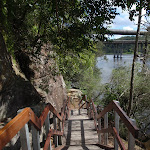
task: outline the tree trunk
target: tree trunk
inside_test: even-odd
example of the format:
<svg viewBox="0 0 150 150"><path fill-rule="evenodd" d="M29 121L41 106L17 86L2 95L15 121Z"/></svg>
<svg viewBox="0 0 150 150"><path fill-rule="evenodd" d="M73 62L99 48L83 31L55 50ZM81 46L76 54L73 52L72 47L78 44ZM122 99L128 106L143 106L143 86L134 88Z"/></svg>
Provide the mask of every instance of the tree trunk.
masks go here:
<svg viewBox="0 0 150 150"><path fill-rule="evenodd" d="M141 19L142 15L141 17L142 12L142 8L140 8L139 12L138 21L138 25L136 37L135 46L133 60L131 73L130 88L130 97L129 102L127 115L130 116L131 110L132 110L133 100L134 86L134 75L135 63L137 54L138 44L138 40L140 32Z"/></svg>
<svg viewBox="0 0 150 150"><path fill-rule="evenodd" d="M143 70L145 67L147 54L148 41L148 35L146 35L145 40L145 45L143 57Z"/></svg>

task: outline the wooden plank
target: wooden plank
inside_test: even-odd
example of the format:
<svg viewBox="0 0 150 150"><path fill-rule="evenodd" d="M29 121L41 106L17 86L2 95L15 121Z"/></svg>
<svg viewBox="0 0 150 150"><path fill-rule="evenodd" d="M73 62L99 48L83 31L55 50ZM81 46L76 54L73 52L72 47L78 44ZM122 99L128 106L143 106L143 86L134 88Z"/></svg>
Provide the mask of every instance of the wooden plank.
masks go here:
<svg viewBox="0 0 150 150"><path fill-rule="evenodd" d="M30 108L26 108L14 118L0 130L0 149L2 149L9 141L10 143L10 141L18 132L19 131L20 131L23 126L29 121L30 117Z"/></svg>
<svg viewBox="0 0 150 150"><path fill-rule="evenodd" d="M112 131L112 127L109 127L105 129L106 128L104 128L100 130L98 130L98 133L112 133L113 129Z"/></svg>

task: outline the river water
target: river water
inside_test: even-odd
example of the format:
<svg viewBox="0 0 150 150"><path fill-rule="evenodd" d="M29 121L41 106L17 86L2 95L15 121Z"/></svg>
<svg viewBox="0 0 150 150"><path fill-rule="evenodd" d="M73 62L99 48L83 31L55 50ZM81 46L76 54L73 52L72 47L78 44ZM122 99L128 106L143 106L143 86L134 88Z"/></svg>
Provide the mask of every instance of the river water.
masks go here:
<svg viewBox="0 0 150 150"><path fill-rule="evenodd" d="M107 55L100 57L97 58L97 66L101 71L102 72L101 77L102 78L101 83L104 84L109 82L111 78L112 70L118 67L125 66L131 67L132 66L133 56L134 55L128 54L127 55L123 55L122 58L114 58L113 55ZM138 60L139 62L141 61L139 60Z"/></svg>

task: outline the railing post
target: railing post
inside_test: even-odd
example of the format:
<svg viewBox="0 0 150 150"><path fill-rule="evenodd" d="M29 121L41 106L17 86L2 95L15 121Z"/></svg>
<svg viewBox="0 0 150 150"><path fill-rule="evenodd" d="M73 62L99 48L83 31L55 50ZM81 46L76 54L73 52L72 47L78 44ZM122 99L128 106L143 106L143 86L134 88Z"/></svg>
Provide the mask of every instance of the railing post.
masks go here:
<svg viewBox="0 0 150 150"><path fill-rule="evenodd" d="M79 109L78 112L80 116L80 102L79 104Z"/></svg>
<svg viewBox="0 0 150 150"><path fill-rule="evenodd" d="M31 147L29 139L29 133L28 124L24 124L26 125L20 130L20 138L22 150L31 150Z"/></svg>
<svg viewBox="0 0 150 150"><path fill-rule="evenodd" d="M97 131L97 113L96 108L94 114L94 118L96 125L95 123L95 128Z"/></svg>
<svg viewBox="0 0 150 150"><path fill-rule="evenodd" d="M117 132L119 136L119 116L117 112L115 110L114 114L115 112L115 127L117 131ZM114 140L114 146L115 150L118 150L118 143L116 137ZM118 103L120 105L119 101L116 101L116 103Z"/></svg>
<svg viewBox="0 0 150 150"><path fill-rule="evenodd" d="M129 137L128 146L128 150L135 150L135 139L131 133L129 131ZM136 125L136 121L134 119L130 119L133 124Z"/></svg>
<svg viewBox="0 0 150 150"><path fill-rule="evenodd" d="M24 124L26 125L20 130L20 138L22 150L31 150L31 147L29 137L29 131L28 124ZM17 111L18 114L22 111L24 110L22 109L21 109Z"/></svg>
<svg viewBox="0 0 150 150"><path fill-rule="evenodd" d="M98 121L98 129L100 132L101 128L101 118L99 118ZM101 133L98 133L98 141L100 145L101 143Z"/></svg>
<svg viewBox="0 0 150 150"><path fill-rule="evenodd" d="M50 113L49 111L45 121L45 125L46 135L47 137L50 129ZM52 149L51 144L51 138L50 141L49 145L48 150L51 150Z"/></svg>
<svg viewBox="0 0 150 150"><path fill-rule="evenodd" d="M62 135L58 136L58 144L61 145L62 145L62 136L60 136ZM61 121L59 119L58 121L59 131L62 131Z"/></svg>
<svg viewBox="0 0 150 150"><path fill-rule="evenodd" d="M67 103L65 108L66 116L66 121L68 118L68 112Z"/></svg>
<svg viewBox="0 0 150 150"><path fill-rule="evenodd" d="M104 127L105 129L108 128L108 111L104 116ZM108 133L105 133L104 136L104 144L107 145L108 143Z"/></svg>
<svg viewBox="0 0 150 150"><path fill-rule="evenodd" d="M40 150L40 141L39 132L34 126L34 125L31 126L32 132L32 138L33 146L33 150Z"/></svg>
<svg viewBox="0 0 150 150"><path fill-rule="evenodd" d="M90 103L90 120L92 117L92 103Z"/></svg>
<svg viewBox="0 0 150 150"><path fill-rule="evenodd" d="M58 131L57 130L57 119L55 115L53 113L53 120L54 130ZM54 135L54 142L56 148L58 145L58 136L56 135Z"/></svg>

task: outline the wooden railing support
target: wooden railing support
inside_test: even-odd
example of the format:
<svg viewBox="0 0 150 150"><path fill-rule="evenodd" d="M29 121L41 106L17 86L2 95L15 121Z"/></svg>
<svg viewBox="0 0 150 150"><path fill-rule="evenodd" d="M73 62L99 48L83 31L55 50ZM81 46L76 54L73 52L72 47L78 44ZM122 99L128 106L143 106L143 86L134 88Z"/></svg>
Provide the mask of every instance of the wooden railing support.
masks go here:
<svg viewBox="0 0 150 150"><path fill-rule="evenodd" d="M31 147L29 139L29 131L28 124L24 124L26 125L20 130L20 138L22 150L31 150Z"/></svg>
<svg viewBox="0 0 150 150"><path fill-rule="evenodd" d="M119 135L119 118L120 118L117 112L115 110L114 114L115 112L115 127L117 131L118 135ZM114 146L115 150L118 150L118 143L116 137L114 140ZM119 101L117 101L115 102L119 104L117 105L120 105Z"/></svg>
<svg viewBox="0 0 150 150"><path fill-rule="evenodd" d="M101 118L99 118L98 121L98 129L100 132L101 128ZM101 143L101 134L102 133L98 132L98 141L100 145Z"/></svg>
<svg viewBox="0 0 150 150"><path fill-rule="evenodd" d="M34 125L31 126L32 132L32 140L33 146L33 150L40 150L40 141L39 132L34 126Z"/></svg>
<svg viewBox="0 0 150 150"><path fill-rule="evenodd" d="M104 116L104 129L107 129L108 127L108 111ZM107 145L108 143L108 133L104 133L104 144Z"/></svg>
<svg viewBox="0 0 150 150"><path fill-rule="evenodd" d="M67 104L65 108L66 116L66 120L68 120L68 111Z"/></svg>
<svg viewBox="0 0 150 150"><path fill-rule="evenodd" d="M46 136L47 138L50 128L50 113L49 111L45 121L45 126L46 132ZM51 138L50 141L49 145L48 150L52 150L51 142Z"/></svg>
<svg viewBox="0 0 150 150"><path fill-rule="evenodd" d="M55 115L53 115L53 120L54 130L58 131L57 130L57 119ZM56 135L54 135L54 140L53 138L55 146L56 148L58 145L58 136Z"/></svg>
<svg viewBox="0 0 150 150"><path fill-rule="evenodd" d="M24 128L23 126L21 130L20 131L20 138L22 150L31 150L31 147L29 137L29 132L28 123L27 122L24 126ZM17 115L18 114L24 110L22 109L21 109L17 111Z"/></svg>
<svg viewBox="0 0 150 150"><path fill-rule="evenodd" d="M62 132L62 125L60 120L58 120L58 127L59 129L58 130ZM61 145L62 145L62 136L59 135L58 138L58 144Z"/></svg>
<svg viewBox="0 0 150 150"><path fill-rule="evenodd" d="M135 139L131 133L129 131L129 137L128 146L128 150L135 150ZM135 120L130 118L130 121L135 125L136 125L136 121Z"/></svg>
<svg viewBox="0 0 150 150"><path fill-rule="evenodd" d="M80 115L81 114L80 109L78 109L78 114ZM80 102L79 104L79 108L80 108Z"/></svg>
<svg viewBox="0 0 150 150"><path fill-rule="evenodd" d="M92 103L90 101L90 120L92 117L92 111L93 111L92 107Z"/></svg>

